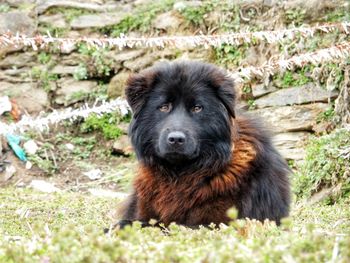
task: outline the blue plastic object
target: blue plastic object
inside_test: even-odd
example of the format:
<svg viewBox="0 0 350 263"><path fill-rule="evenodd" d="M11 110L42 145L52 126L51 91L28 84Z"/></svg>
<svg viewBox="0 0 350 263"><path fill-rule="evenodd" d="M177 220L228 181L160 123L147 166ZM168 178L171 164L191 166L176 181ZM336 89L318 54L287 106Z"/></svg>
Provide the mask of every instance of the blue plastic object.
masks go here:
<svg viewBox="0 0 350 263"><path fill-rule="evenodd" d="M26 155L24 151L19 145L21 139L20 136L13 135L9 134L7 134L6 137L7 140L9 145L12 149L18 158L22 161L27 161Z"/></svg>

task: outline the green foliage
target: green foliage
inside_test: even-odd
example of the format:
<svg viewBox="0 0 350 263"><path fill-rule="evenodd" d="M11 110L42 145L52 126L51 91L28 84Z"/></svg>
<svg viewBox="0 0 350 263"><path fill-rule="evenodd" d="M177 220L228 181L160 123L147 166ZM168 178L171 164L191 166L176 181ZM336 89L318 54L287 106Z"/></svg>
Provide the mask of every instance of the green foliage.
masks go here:
<svg viewBox="0 0 350 263"><path fill-rule="evenodd" d="M105 139L116 139L122 135L123 131L119 128L117 126L123 119L118 116L120 115L108 113L110 114L105 114L100 117L96 115L90 115L84 122L81 126L81 131L86 133L87 132L98 131L102 132L103 135Z"/></svg>
<svg viewBox="0 0 350 263"><path fill-rule="evenodd" d="M325 111L321 113L317 116L316 121L318 123L325 121L330 121L334 118L335 114L334 108L334 104L332 105L325 110Z"/></svg>
<svg viewBox="0 0 350 263"><path fill-rule="evenodd" d="M111 58L107 55L108 48L98 48L89 46L83 42L78 45L78 52L88 58L87 64L81 63L80 62L79 67L75 73L74 71L74 77L79 80L87 78L89 74L96 77L103 77L110 76L112 69L113 62Z"/></svg>
<svg viewBox="0 0 350 263"><path fill-rule="evenodd" d="M291 87L302 86L308 83L313 81L311 77L310 77L312 69L315 68L312 66L304 66L303 68L295 70L294 72L290 71L286 71L281 75L277 75L273 78L279 82L276 84L282 88L287 88Z"/></svg>
<svg viewBox="0 0 350 263"><path fill-rule="evenodd" d="M38 55L38 60L40 64L48 64L51 60L51 55L45 52L40 52Z"/></svg>
<svg viewBox="0 0 350 263"><path fill-rule="evenodd" d="M331 12L327 12L325 17L324 20L330 22L345 22L350 20L350 13L349 6L344 8L341 8L337 9Z"/></svg>
<svg viewBox="0 0 350 263"><path fill-rule="evenodd" d="M117 24L112 26L108 26L101 29L102 33L110 35L113 37L118 37L122 34L128 33L132 31L136 31L145 32L150 30L153 19L155 18L157 14L171 10L174 0L166 0L164 1L160 1L150 2L145 5L142 5L136 9L133 13L127 15Z"/></svg>
<svg viewBox="0 0 350 263"><path fill-rule="evenodd" d="M85 64L83 63L79 63L78 67L75 71L73 75L74 79L79 80L83 80L88 78L88 72Z"/></svg>
<svg viewBox="0 0 350 263"><path fill-rule="evenodd" d="M293 23L294 25L299 26L302 24L303 24L305 18L306 10L300 7L301 8L287 9L285 12L285 19L287 24Z"/></svg>
<svg viewBox="0 0 350 263"><path fill-rule="evenodd" d="M48 143L44 143L33 156L33 154L28 154L27 158L30 161L35 165L41 169L48 175L53 175L58 169L55 162L54 150L54 146L52 144Z"/></svg>
<svg viewBox="0 0 350 263"><path fill-rule="evenodd" d="M10 6L9 5L5 3L6 4L0 4L0 13L3 13L11 11L10 10Z"/></svg>
<svg viewBox="0 0 350 263"><path fill-rule="evenodd" d="M58 76L59 75L48 72L47 69L43 69L39 67L33 67L31 71L31 72L30 76L34 79L38 81L38 85L44 89L47 92L51 91L51 84L50 84L52 81L56 81L58 78Z"/></svg>
<svg viewBox="0 0 350 263"><path fill-rule="evenodd" d="M239 66L239 64L242 59L245 55L245 50L246 52L247 45L239 46L241 47L234 46L227 44L223 44L219 47L215 47L214 50L214 56L215 62L226 67Z"/></svg>
<svg viewBox="0 0 350 263"><path fill-rule="evenodd" d="M217 1L202 1L200 5L196 6L188 6L180 11L180 12L186 20L194 26L198 27L199 26L203 24L204 24L204 16L208 13L214 10L214 8L220 3Z"/></svg>
<svg viewBox="0 0 350 263"><path fill-rule="evenodd" d="M311 140L306 148L307 154L305 163L295 177L295 192L298 198L310 197L312 194L316 193L325 188L329 188L333 187L338 189L333 198L348 196L350 195L350 131L345 129L339 129L327 135Z"/></svg>

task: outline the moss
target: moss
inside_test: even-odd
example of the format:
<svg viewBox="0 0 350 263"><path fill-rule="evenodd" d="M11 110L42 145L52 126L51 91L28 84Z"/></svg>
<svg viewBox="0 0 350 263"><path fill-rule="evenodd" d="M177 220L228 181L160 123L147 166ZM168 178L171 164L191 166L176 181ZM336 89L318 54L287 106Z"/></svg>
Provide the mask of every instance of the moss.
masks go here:
<svg viewBox="0 0 350 263"><path fill-rule="evenodd" d="M341 197L345 197L350 195L350 165L349 156L350 150L349 146L350 142L350 131L345 129L339 129L327 135L311 140L306 149L307 154L306 156L305 163L297 174L294 181L295 187L294 191L298 198L307 198L323 189L328 188L337 189L332 197L327 201L332 202Z"/></svg>

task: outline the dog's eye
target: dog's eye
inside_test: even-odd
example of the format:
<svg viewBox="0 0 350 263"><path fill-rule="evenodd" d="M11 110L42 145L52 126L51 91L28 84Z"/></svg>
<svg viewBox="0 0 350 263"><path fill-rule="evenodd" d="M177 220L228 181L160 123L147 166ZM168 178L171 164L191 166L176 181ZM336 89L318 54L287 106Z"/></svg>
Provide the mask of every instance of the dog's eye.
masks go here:
<svg viewBox="0 0 350 263"><path fill-rule="evenodd" d="M192 110L193 113L198 113L202 111L203 107L199 105L197 105L193 107Z"/></svg>
<svg viewBox="0 0 350 263"><path fill-rule="evenodd" d="M162 105L159 107L159 109L161 112L165 112L167 113L171 111L172 107L171 103L167 103Z"/></svg>

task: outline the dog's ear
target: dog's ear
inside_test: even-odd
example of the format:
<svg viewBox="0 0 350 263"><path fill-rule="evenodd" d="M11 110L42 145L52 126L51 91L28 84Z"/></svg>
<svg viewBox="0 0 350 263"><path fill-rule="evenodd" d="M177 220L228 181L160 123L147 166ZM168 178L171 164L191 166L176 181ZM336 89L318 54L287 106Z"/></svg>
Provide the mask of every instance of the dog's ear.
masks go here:
<svg viewBox="0 0 350 263"><path fill-rule="evenodd" d="M140 111L147 100L149 94L153 87L155 79L156 73L153 69L148 69L136 74L130 76L127 81L125 93L126 95L127 101L131 108L133 112L134 116L137 116Z"/></svg>
<svg viewBox="0 0 350 263"><path fill-rule="evenodd" d="M217 95L221 101L224 105L230 115L234 118L235 118L235 105L236 95L234 87L234 82L232 78L227 75L227 73L220 70L215 70L212 75L211 77L212 81L212 85L216 88Z"/></svg>

